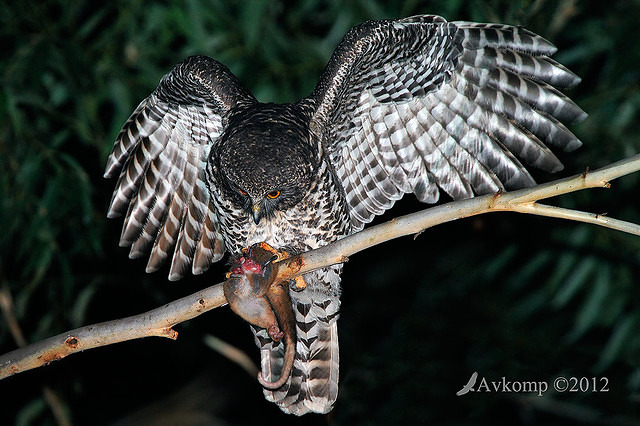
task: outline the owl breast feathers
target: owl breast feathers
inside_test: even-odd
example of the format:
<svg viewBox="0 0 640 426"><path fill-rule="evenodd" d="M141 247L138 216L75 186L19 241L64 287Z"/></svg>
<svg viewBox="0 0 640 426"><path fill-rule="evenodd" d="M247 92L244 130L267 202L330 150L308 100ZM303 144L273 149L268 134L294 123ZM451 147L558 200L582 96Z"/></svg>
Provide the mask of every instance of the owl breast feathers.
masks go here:
<svg viewBox="0 0 640 426"><path fill-rule="evenodd" d="M413 193L421 202L436 203L442 191L455 200L535 184L524 164L555 173L563 167L549 147L570 151L582 144L563 124L581 120L587 115L558 89L574 87L581 79L551 58L556 47L541 37L522 28L503 25L445 21L442 17L422 15L398 20L369 21L350 30L334 52L313 93L294 104L265 104L258 101L223 64L204 56L188 57L162 78L156 90L139 104L120 132L108 160L105 177L120 173L109 210L109 218L125 214L120 244L131 247L130 258L149 255L147 271L155 271L170 257L169 279L177 280L189 270L199 275L226 253L237 256L243 247L263 240L279 250L298 252L318 247L354 232L394 205L405 193ZM337 399L338 369L337 324L341 267L332 267L305 275L306 288L290 288L291 303L296 322L296 356L290 379L278 390L265 389L265 395L287 413L329 412ZM262 356L262 375L273 382L282 370L283 344L271 340L264 330L253 328Z"/></svg>

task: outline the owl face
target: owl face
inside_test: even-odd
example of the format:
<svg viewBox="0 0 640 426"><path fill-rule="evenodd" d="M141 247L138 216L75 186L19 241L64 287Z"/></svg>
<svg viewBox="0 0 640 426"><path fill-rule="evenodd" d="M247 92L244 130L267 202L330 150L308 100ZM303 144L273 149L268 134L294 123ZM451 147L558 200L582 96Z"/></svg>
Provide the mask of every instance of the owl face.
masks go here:
<svg viewBox="0 0 640 426"><path fill-rule="evenodd" d="M215 152L219 181L227 194L237 207L241 209L258 225L263 218L268 220L278 211L283 211L296 205L304 198L311 186L315 168L314 157L309 143L308 134L301 125L291 125L296 119L287 120L295 107L288 105L259 104L238 112L230 118L232 131L222 136L220 144ZM282 121L273 118L285 116ZM275 109L284 111L271 111Z"/></svg>
<svg viewBox="0 0 640 426"><path fill-rule="evenodd" d="M227 179L226 184L226 191L232 198L236 206L240 208L258 225L263 218L270 219L276 211L282 211L294 206L303 199L304 193L301 187L298 186L298 182L286 182L270 179L265 175L264 185L254 186L252 179L244 179L239 175L235 180Z"/></svg>

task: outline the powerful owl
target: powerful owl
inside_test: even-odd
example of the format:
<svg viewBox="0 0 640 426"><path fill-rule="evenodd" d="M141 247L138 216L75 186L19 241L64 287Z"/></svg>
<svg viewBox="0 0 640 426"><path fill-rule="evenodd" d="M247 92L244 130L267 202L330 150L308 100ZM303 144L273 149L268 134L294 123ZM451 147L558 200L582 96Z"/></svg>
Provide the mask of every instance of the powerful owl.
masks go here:
<svg viewBox="0 0 640 426"><path fill-rule="evenodd" d="M563 124L583 119L586 114L557 89L575 86L580 79L550 57L557 49L545 39L520 27L448 21L438 16L426 16L367 22L351 29L336 49L312 94L294 104L260 103L223 64L205 56L188 57L163 77L154 92L140 103L119 133L106 167L105 177L120 173L109 211L109 218L126 214L120 244L131 247L130 258L150 255L146 271L156 271L166 259L171 258L169 280L177 280L189 271L198 275L225 255L240 256L243 249L260 241L292 254L322 246L359 230L409 192L425 203L436 203L442 190L454 200L535 184L522 163L552 172L563 167L548 146L570 151L582 144ZM263 392L286 413L330 412L338 393L338 331L341 265L303 275L304 286L293 283L287 287L295 320L295 361L283 385ZM272 383L282 375L285 346L264 329L252 326L261 354L261 376Z"/></svg>

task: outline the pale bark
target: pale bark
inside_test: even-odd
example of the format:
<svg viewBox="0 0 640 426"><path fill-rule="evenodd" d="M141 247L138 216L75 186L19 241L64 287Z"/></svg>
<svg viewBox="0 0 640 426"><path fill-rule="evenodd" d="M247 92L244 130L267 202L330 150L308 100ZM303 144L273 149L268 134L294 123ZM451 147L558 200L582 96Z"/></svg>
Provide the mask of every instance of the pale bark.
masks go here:
<svg viewBox="0 0 640 426"><path fill-rule="evenodd" d="M483 196L447 203L412 214L396 218L388 222L369 228L328 245L279 262L279 271L276 279L281 281L328 265L345 262L353 254L386 241L406 235L416 235L433 226L458 219L485 213L510 211L566 219L594 224L640 236L640 225L615 219L607 216L539 204L539 200L589 188L609 188L611 180L640 170L640 154L594 171L516 191ZM13 351L0 357L0 379L56 361L76 352L120 342L150 336L177 338L177 332L171 327L226 304L221 283L142 314L75 329Z"/></svg>

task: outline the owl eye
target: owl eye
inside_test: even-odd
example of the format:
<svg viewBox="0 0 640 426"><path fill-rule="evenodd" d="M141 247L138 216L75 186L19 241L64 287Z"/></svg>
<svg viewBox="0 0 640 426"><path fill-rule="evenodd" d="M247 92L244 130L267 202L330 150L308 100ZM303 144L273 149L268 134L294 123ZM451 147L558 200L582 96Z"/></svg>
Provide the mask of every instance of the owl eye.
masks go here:
<svg viewBox="0 0 640 426"><path fill-rule="evenodd" d="M237 191L240 195L245 196L247 195L247 192L243 191L243 190L238 188Z"/></svg>
<svg viewBox="0 0 640 426"><path fill-rule="evenodd" d="M272 191L268 193L267 192L267 197L271 199L274 199L279 197L281 192L279 191Z"/></svg>

